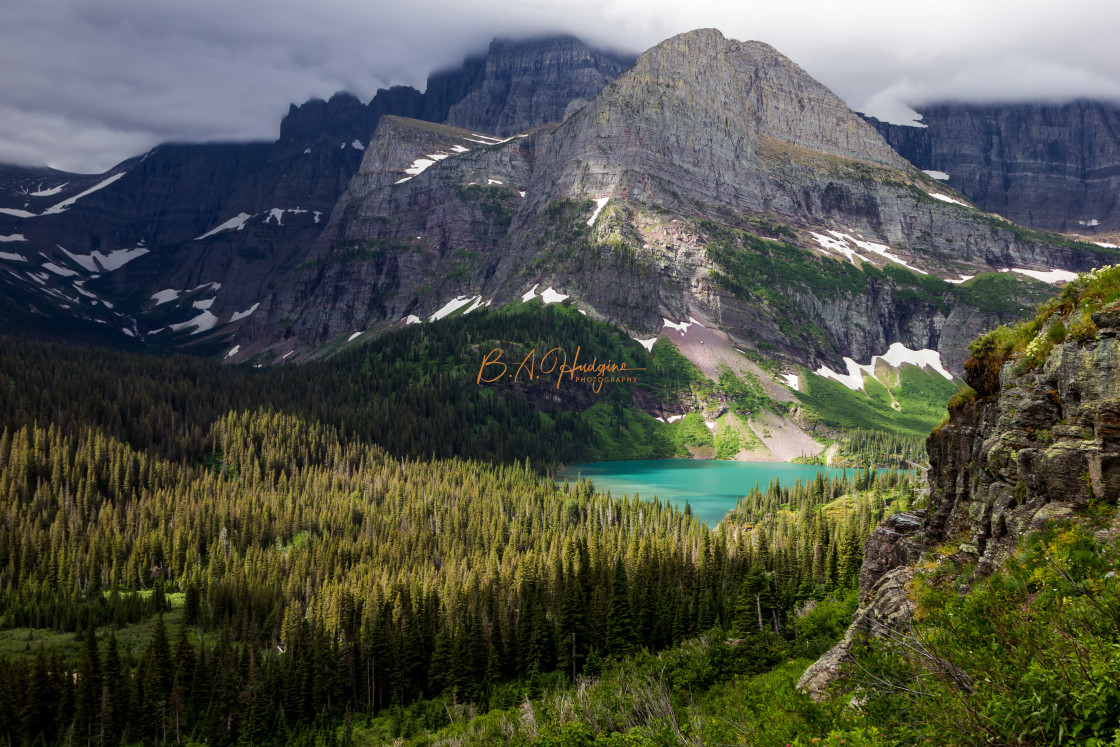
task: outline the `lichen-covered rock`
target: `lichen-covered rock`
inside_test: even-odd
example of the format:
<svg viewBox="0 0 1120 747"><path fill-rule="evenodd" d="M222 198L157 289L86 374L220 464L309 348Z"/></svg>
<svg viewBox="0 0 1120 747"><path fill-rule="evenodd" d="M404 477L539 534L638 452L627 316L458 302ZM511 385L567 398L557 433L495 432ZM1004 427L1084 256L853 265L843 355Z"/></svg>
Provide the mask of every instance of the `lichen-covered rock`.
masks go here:
<svg viewBox="0 0 1120 747"><path fill-rule="evenodd" d="M1055 347L1040 367L1022 372L1016 360L1003 365L999 393L956 408L949 423L928 439L927 447L930 455L931 520L925 534L930 542L967 533L980 552L980 572L990 572L1011 549L1018 538L1049 520L1086 506L1093 499L1115 502L1120 495L1120 439L1115 424L1120 421L1120 341L1109 335L1098 335L1086 345L1071 339Z"/></svg>

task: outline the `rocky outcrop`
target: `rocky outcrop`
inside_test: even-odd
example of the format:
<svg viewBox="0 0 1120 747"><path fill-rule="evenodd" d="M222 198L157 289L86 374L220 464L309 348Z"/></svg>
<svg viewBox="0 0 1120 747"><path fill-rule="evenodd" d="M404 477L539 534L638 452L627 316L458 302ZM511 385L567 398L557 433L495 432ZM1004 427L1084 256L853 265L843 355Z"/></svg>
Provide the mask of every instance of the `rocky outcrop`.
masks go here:
<svg viewBox="0 0 1120 747"><path fill-rule="evenodd" d="M449 108L447 115L440 120L450 125L502 136L518 134L541 124L562 122L570 102L591 99L634 62L634 57L593 50L572 36L537 40L494 40L468 92Z"/></svg>
<svg viewBox="0 0 1120 747"><path fill-rule="evenodd" d="M860 574L860 594L859 607L843 639L822 656L804 672L796 686L818 700L825 698L829 689L841 675L841 666L856 640L887 637L905 628L915 610L906 586L913 579L913 569L909 566L921 556L921 529L927 513L923 510L891 515L869 535L865 543L865 557Z"/></svg>
<svg viewBox="0 0 1120 747"><path fill-rule="evenodd" d="M261 312L275 325L286 319L284 335L305 340L328 339L366 329L379 323L398 323L411 315L424 320L457 296L479 296L486 266L493 264L527 185L536 135L501 142L481 139L474 131L386 116L371 141L364 163L335 209L311 256L271 298Z"/></svg>
<svg viewBox="0 0 1120 747"><path fill-rule="evenodd" d="M1084 507L1093 499L1115 502L1120 495L1120 342L1117 338L1120 316L1114 308L1092 314L1100 332L1085 345L1073 339L1053 348L1041 364L1024 371L1019 361L1009 361L1000 368L998 391L966 368L966 379L983 396L955 407L949 423L928 439L927 447L930 457L931 512L925 532L930 541L960 538L963 550L977 554L981 573L996 567L1014 546L1016 539L1047 521Z"/></svg>
<svg viewBox="0 0 1120 747"><path fill-rule="evenodd" d="M1053 313L1023 350L1003 361L996 346L981 345L979 356L965 365L966 379L977 395L952 404L949 421L928 438L930 496L928 510L891 516L867 538L860 578L860 609L844 640L808 669L798 684L819 699L836 679L839 667L856 636L884 637L905 629L912 607L903 588L916 563L935 546L957 548L949 552L966 562L974 562L981 577L998 569L1023 537L1057 519L1073 516L1092 502L1117 504L1120 491L1120 302L1094 310L1087 319L1081 318L1081 304L1074 297L1065 316ZM1054 344L1064 336L1053 332L1076 322L1079 335Z"/></svg>
<svg viewBox="0 0 1120 747"><path fill-rule="evenodd" d="M1113 103L1081 100L1065 104L1024 103L988 104L939 103L917 107L925 127L894 125L869 118L891 146L919 168L947 173L946 183L987 211L997 213L1022 225L1084 235L1120 231L1120 107Z"/></svg>

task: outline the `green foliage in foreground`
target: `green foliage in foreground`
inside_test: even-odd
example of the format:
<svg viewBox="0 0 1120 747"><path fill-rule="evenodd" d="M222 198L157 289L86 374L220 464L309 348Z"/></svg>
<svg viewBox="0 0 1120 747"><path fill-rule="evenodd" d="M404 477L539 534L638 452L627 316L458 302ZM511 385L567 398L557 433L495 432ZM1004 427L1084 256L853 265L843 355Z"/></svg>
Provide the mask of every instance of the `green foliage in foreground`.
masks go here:
<svg viewBox="0 0 1120 747"><path fill-rule="evenodd" d="M898 637L898 646L859 647L859 663L850 669L849 681L867 693L866 720L897 740L896 744L949 743L960 745L1114 745L1120 743L1120 579L1120 553L1112 542L1098 542L1083 525L1052 526L1044 536L1036 536L997 574L982 580L970 579L972 567L956 556L929 560L917 584L919 612L914 631ZM972 583L971 592L961 594L961 583Z"/></svg>
<svg viewBox="0 0 1120 747"><path fill-rule="evenodd" d="M1065 524L1031 539L1000 573L982 581L971 577L974 569L957 556L932 558L921 570L917 584L919 611L912 629L896 636L894 645L855 646L858 662L846 665L845 676L832 699L819 704L795 690L794 683L825 643L837 639L849 622L855 597L829 597L796 619L796 642L754 632L714 631L656 656L642 655L607 664L600 675L475 718L462 717L437 732L419 734L405 744L490 744L502 740L514 745L658 745L705 744L888 747L923 745L966 747L1068 745L1103 747L1120 744L1120 554L1113 544L1100 544L1083 526ZM382 743L372 723L366 744ZM861 707L850 707L853 690L859 693Z"/></svg>

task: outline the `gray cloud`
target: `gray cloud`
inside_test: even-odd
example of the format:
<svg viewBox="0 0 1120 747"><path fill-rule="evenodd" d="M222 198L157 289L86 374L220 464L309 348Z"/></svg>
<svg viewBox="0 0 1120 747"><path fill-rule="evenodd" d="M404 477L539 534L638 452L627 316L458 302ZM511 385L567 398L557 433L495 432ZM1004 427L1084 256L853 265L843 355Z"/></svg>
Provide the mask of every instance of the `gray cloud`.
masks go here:
<svg viewBox="0 0 1120 747"><path fill-rule="evenodd" d="M714 25L730 37L769 42L843 97L854 108L898 121L908 116L908 106L935 100L1067 100L1078 96L1120 100L1120 64L1112 37L1120 22L1120 5L1109 1L1077 0L1061 3L948 0L923 4L876 0L731 3L713 0L594 0L517 2L424 0L394 4L352 0L239 0L233 3L210 0L39 0L0 4L0 161L50 165L69 170L99 172L160 142L274 139L288 104L348 89L367 101L379 87L406 83L422 89L428 72L457 65L465 55L482 51L491 37L570 32L596 46L637 52L679 32Z"/></svg>

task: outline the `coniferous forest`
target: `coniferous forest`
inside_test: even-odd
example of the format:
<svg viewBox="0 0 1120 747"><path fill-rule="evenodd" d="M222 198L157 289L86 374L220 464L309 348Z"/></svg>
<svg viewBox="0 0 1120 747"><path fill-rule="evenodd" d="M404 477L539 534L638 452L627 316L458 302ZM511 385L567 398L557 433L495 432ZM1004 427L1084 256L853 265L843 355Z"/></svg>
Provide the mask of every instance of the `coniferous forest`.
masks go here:
<svg viewBox="0 0 1120 747"><path fill-rule="evenodd" d="M541 410L534 387L494 389L474 386L477 348L461 342L540 338L541 345L576 344L618 360L641 353L605 325L591 325L567 310L486 315L413 330L320 363L258 370L225 368L190 356L150 357L5 339L0 351L0 710L0 737L10 744L316 744L419 737L471 716L508 711L645 655L677 651L714 635L743 642L719 666L720 675L764 671L789 656L817 656L835 640L857 584L863 539L884 515L915 500L912 472L854 468L843 477L752 490L717 528L667 504L599 494L586 482L556 486L546 467L632 442L640 455L671 453L672 445L632 426L623 388L588 406L607 410L611 427L594 426L574 409ZM671 389L687 379L670 357L650 370L647 386ZM817 604L832 617L813 628L798 614Z"/></svg>

